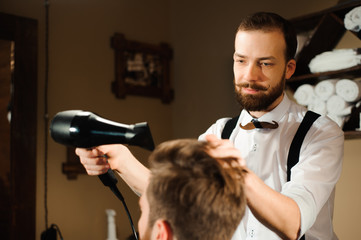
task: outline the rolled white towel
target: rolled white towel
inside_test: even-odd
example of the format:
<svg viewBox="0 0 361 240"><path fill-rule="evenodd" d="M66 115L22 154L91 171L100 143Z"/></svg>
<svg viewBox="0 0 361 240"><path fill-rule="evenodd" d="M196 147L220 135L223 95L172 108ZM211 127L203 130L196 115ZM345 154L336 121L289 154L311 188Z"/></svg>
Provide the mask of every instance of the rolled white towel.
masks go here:
<svg viewBox="0 0 361 240"><path fill-rule="evenodd" d="M321 99L317 97L315 97L308 106L307 109L315 112L321 115L325 116L327 113L327 111L326 102Z"/></svg>
<svg viewBox="0 0 361 240"><path fill-rule="evenodd" d="M337 95L333 95L327 100L326 104L328 115L345 116L350 114L352 109L352 106L348 103L341 97Z"/></svg>
<svg viewBox="0 0 361 240"><path fill-rule="evenodd" d="M361 7L355 7L345 15L344 20L344 24L346 29L357 32L360 31L361 27Z"/></svg>
<svg viewBox="0 0 361 240"><path fill-rule="evenodd" d="M312 73L320 72L333 71L344 69L356 66L361 63L361 56L357 54L357 49L336 49L331 51L327 51L317 55L311 60L309 64L309 68Z"/></svg>
<svg viewBox="0 0 361 240"><path fill-rule="evenodd" d="M339 80L336 85L336 91L337 95L341 96L345 101L350 102L355 102L361 99L361 82L360 80L356 80L342 79L343 80Z"/></svg>
<svg viewBox="0 0 361 240"><path fill-rule="evenodd" d="M299 103L301 105L306 106L311 103L315 95L313 86L309 84L303 84L297 88L294 94L294 97L298 104Z"/></svg>
<svg viewBox="0 0 361 240"><path fill-rule="evenodd" d="M336 87L337 79L329 79L331 80L326 80L322 81L317 84L316 85L314 89L317 97L324 101L328 100L330 97L336 93Z"/></svg>

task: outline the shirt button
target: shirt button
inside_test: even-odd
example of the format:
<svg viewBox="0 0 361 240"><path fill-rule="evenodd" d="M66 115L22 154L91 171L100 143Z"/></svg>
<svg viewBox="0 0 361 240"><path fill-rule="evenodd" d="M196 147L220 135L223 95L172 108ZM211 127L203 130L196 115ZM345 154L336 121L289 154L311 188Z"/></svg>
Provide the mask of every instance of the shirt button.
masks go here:
<svg viewBox="0 0 361 240"><path fill-rule="evenodd" d="M255 234L253 228L250 232L250 237L253 238L255 237Z"/></svg>
<svg viewBox="0 0 361 240"><path fill-rule="evenodd" d="M253 144L252 149L252 150L254 153L257 149L257 144Z"/></svg>

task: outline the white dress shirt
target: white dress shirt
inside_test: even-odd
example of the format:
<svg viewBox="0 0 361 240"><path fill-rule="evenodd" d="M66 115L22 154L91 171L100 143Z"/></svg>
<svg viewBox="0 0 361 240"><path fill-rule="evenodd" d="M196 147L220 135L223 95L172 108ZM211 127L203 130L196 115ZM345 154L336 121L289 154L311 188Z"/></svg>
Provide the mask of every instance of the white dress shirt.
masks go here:
<svg viewBox="0 0 361 240"><path fill-rule="evenodd" d="M341 173L342 166L344 135L338 125L327 117L321 116L312 125L305 138L301 148L299 162L291 169L291 181L287 182L287 158L291 142L307 110L293 102L284 93L284 99L276 108L262 116L257 120L270 122L275 121L280 125L277 129L262 129L244 130L239 127L240 122L243 126L251 121L252 117L247 111L243 110L240 115L236 127L229 138L241 153L242 157L246 160L247 166L271 188L291 198L298 204L301 214L301 236L306 233L306 240L333 240L337 238L333 230L332 220L334 204L335 186ZM253 239L265 240L280 239L277 235L259 222L247 207L245 215L238 227L232 239L236 240ZM225 124L229 118L221 118L198 138L202 141L207 134L214 134L220 137Z"/></svg>

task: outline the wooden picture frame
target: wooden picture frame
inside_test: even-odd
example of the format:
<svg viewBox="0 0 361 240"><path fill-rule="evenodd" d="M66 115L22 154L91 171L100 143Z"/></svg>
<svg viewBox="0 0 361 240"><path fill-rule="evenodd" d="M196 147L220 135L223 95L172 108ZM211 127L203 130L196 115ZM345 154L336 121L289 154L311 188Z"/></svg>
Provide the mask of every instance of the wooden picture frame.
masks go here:
<svg viewBox="0 0 361 240"><path fill-rule="evenodd" d="M170 61L172 58L173 52L169 45L164 43L157 45L126 40L124 34L116 33L111 37L111 46L115 52L115 80L112 84L112 91L116 96L118 98L125 98L127 94L150 97L160 98L163 103L170 103L174 97L174 92L171 88L170 81Z"/></svg>
<svg viewBox="0 0 361 240"><path fill-rule="evenodd" d="M81 165L79 157L75 154L75 147L66 147L67 155L66 162L62 164L62 172L66 175L68 180L73 180L77 179L78 174L86 174L86 171L82 164Z"/></svg>

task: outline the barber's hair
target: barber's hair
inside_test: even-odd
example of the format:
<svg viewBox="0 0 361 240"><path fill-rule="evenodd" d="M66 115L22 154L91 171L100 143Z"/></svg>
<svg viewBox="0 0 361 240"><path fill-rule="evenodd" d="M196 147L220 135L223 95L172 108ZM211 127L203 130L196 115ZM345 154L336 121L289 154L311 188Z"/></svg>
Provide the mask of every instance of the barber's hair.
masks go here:
<svg viewBox="0 0 361 240"><path fill-rule="evenodd" d="M150 157L150 162L151 176L146 192L150 208L148 227L152 227L157 219L161 219L167 221L176 239L181 240L208 240L231 239L244 214L246 202L243 186L244 184L243 173L243 169L237 164L235 159L215 159L208 154L208 149L212 148L207 142L203 142L192 139L185 139L165 142L157 147Z"/></svg>
<svg viewBox="0 0 361 240"><path fill-rule="evenodd" d="M277 30L279 30L283 33L286 45L286 50L285 55L286 61L294 59L297 47L297 36L295 31L291 23L287 20L277 14L273 13L265 12L258 12L244 18L241 22L236 32L242 31L246 31L259 30L266 32Z"/></svg>

